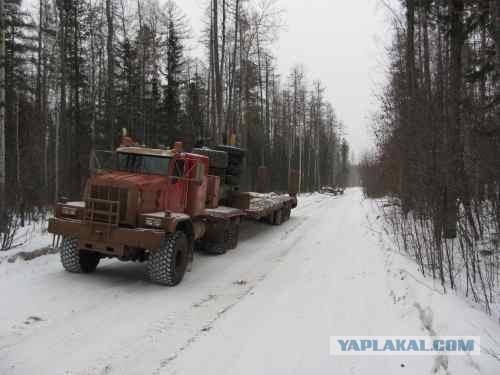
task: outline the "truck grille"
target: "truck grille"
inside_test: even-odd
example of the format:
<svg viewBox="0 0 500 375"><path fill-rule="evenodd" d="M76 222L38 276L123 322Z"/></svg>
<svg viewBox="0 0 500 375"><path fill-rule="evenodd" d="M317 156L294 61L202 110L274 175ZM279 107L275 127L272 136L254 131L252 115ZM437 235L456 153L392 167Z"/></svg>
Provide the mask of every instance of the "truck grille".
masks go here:
<svg viewBox="0 0 500 375"><path fill-rule="evenodd" d="M125 188L120 188L108 186L92 185L91 187L90 198L97 201L94 202L94 210L105 212L110 210L110 202L119 202L119 221L121 222L126 221L128 197L128 190ZM108 216L104 214L94 214L94 221L108 222Z"/></svg>

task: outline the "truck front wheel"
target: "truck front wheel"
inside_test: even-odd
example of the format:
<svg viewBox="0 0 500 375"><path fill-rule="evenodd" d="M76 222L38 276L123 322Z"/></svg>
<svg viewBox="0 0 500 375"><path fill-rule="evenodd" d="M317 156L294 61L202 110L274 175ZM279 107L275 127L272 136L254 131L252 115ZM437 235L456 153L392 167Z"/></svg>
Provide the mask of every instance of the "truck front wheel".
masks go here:
<svg viewBox="0 0 500 375"><path fill-rule="evenodd" d="M99 254L84 250L80 250L78 247L78 238L72 238L64 237L61 242L60 251L61 262L66 271L73 273L91 273L95 271L100 260Z"/></svg>
<svg viewBox="0 0 500 375"><path fill-rule="evenodd" d="M181 231L178 231L173 234L167 235L159 249L150 253L148 264L148 274L150 279L156 283L172 287L178 285L182 280L186 271L189 260L188 247L189 243L185 233Z"/></svg>

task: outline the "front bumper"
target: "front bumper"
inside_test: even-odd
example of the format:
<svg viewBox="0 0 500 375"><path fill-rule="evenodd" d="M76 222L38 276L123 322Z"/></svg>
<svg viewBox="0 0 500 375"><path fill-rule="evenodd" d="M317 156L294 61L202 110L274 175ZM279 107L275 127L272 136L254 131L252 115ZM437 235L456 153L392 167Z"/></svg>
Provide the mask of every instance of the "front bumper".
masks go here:
<svg viewBox="0 0 500 375"><path fill-rule="evenodd" d="M141 228L127 228L111 226L101 223L90 223L79 220L64 219L58 218L51 218L49 221L48 230L50 233L79 239L81 248L114 255L121 256L125 255L128 249L132 248L149 249L158 249L165 235L165 231Z"/></svg>

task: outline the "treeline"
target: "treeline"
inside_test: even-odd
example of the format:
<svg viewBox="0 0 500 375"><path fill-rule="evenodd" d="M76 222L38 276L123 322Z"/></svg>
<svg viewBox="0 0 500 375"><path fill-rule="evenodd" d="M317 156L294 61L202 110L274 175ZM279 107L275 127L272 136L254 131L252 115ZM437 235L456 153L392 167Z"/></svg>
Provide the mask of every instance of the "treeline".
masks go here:
<svg viewBox="0 0 500 375"><path fill-rule="evenodd" d="M151 147L170 146L177 140L183 140L188 149L201 138L209 145L235 139L237 144L248 150L245 187L253 188L258 167L264 165L271 169L270 188L285 191L289 169L300 170L302 191L314 190L325 184L343 183L349 153L347 144L342 136L342 126L331 104L327 102L321 82L308 83L303 67L295 67L286 78L279 75L272 49L282 27L282 13L274 0L206 0L205 29L202 42L206 52L206 59L190 57L190 26L180 7L173 1L137 0L40 0L22 7L20 0L0 0L0 96L0 146L0 222L4 227L27 212L41 211L62 196L78 200L89 172L90 158L94 150L112 150L117 146L124 128L138 142Z"/></svg>
<svg viewBox="0 0 500 375"><path fill-rule="evenodd" d="M499 268L497 253L500 224L500 1L478 0L455 0L443 1L421 0L405 0L398 3L399 7L390 8L394 18L394 37L390 52L389 83L379 95L380 109L374 120L377 148L375 153L365 156L361 166L361 172L366 195L378 197L389 195L395 199L385 207L387 221L400 247L415 257L423 273L430 274L452 288L462 287L477 300L483 301L488 309L494 297L493 289L498 285L498 278L495 274Z"/></svg>

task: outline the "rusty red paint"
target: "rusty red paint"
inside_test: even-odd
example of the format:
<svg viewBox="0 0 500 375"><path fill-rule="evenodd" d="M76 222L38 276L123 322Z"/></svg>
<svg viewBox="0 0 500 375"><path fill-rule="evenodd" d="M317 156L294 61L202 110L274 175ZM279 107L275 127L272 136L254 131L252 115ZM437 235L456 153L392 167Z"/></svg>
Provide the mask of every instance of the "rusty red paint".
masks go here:
<svg viewBox="0 0 500 375"><path fill-rule="evenodd" d="M205 209L207 176L208 166L208 158L200 155L185 153L179 153L174 156L169 164L168 176L153 175L116 171L96 175L89 180L89 186L96 185L100 185L137 190L138 194L138 201L136 206L138 213L160 212L162 211L167 212L182 213L189 212L190 215L201 215ZM193 181L196 176L196 163L203 162L205 174L200 184ZM181 174L175 178L174 176L176 162L183 161L183 169Z"/></svg>

